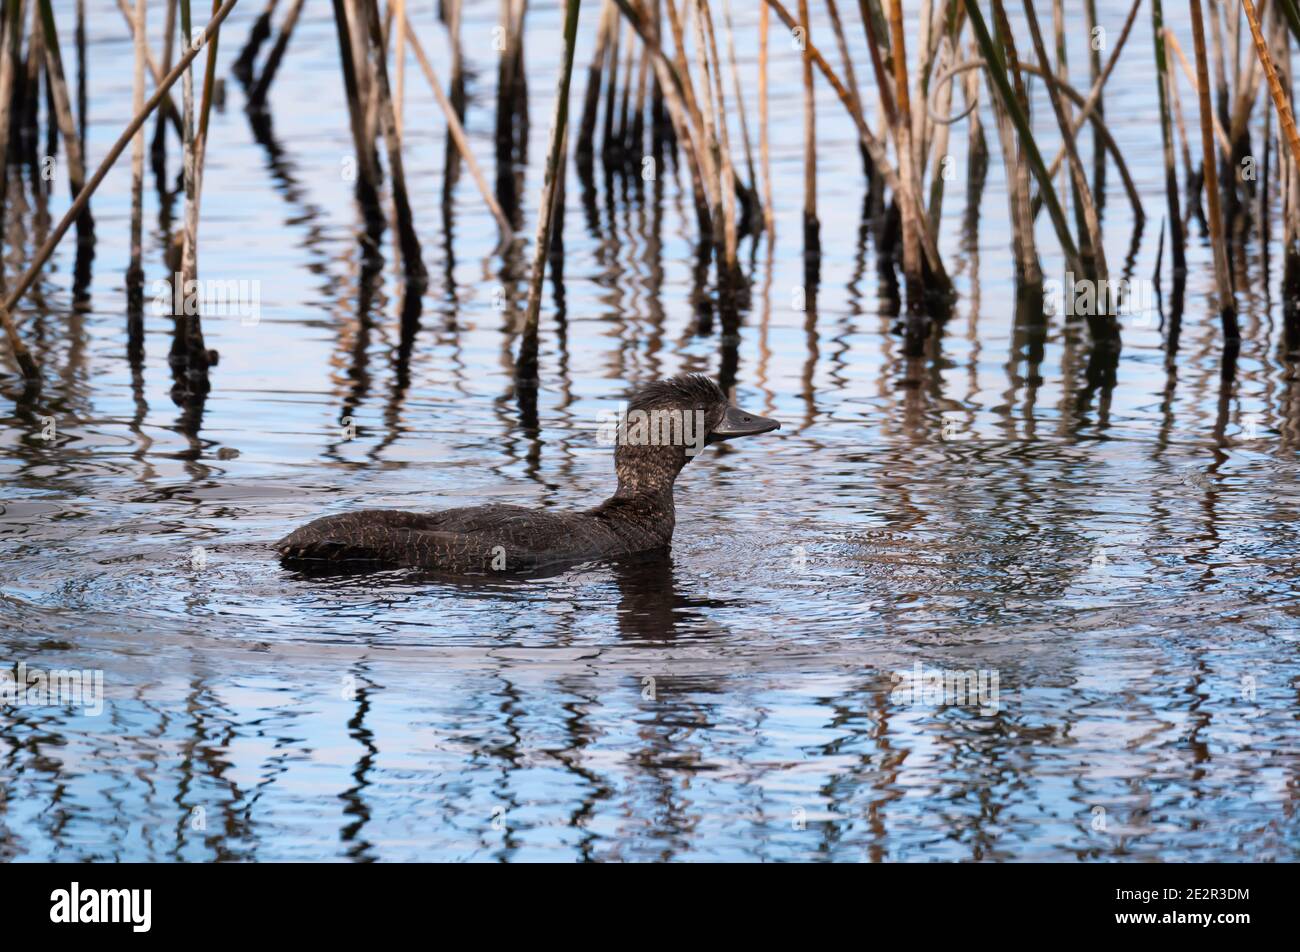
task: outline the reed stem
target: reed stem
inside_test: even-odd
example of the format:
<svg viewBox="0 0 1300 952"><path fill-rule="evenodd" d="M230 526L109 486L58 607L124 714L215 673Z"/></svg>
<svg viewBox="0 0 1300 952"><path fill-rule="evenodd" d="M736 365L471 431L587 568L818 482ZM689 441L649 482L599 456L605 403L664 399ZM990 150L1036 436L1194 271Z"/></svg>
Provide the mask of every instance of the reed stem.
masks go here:
<svg viewBox="0 0 1300 952"><path fill-rule="evenodd" d="M374 161L373 142L366 137L366 113L357 62L354 56L356 45L345 0L332 0L333 10L340 50L340 62L357 164L357 176L356 185L358 198L366 208L373 208L377 201L378 176Z"/></svg>
<svg viewBox="0 0 1300 952"><path fill-rule="evenodd" d="M1170 72L1168 68L1163 22L1162 0L1152 0L1152 25L1157 74L1158 103L1159 107L1164 165L1168 225L1171 243L1174 272L1176 276L1186 272L1185 238L1179 204L1178 187L1168 91L1170 87Z"/></svg>
<svg viewBox="0 0 1300 952"><path fill-rule="evenodd" d="M862 110L860 91L839 12L835 0L826 0L827 11L840 55L842 67L844 71L844 82L855 107L860 113ZM861 156L864 164L864 172L869 178L873 173L869 152L860 147Z"/></svg>
<svg viewBox="0 0 1300 952"><path fill-rule="evenodd" d="M162 41L162 54L161 65L157 66L153 63L152 56L148 56L147 60L154 77L155 88L161 84L162 76L167 74L172 66L173 46L176 32L177 0L167 0L167 4ZM169 118L179 140L181 136L181 121L180 114L169 95L164 101L163 111L158 116L151 148L156 166L161 170L166 150L166 123ZM125 15L125 0L119 0Z"/></svg>
<svg viewBox="0 0 1300 952"><path fill-rule="evenodd" d="M407 31L412 51L444 114L450 136L461 158L466 164L484 201L498 225L502 248L514 237L512 225L494 196L480 167L473 154L463 127L452 104L446 95L428 59L415 31L411 28L408 20Z"/></svg>
<svg viewBox="0 0 1300 952"><path fill-rule="evenodd" d="M171 122L179 139L181 132L181 117L171 97L167 96L163 102L160 114L160 123L165 120ZM166 63L160 68L148 48L148 42L146 37L145 46L145 63L148 69L156 86L169 67ZM126 0L118 0L118 5L132 34L133 43L135 38L134 15ZM170 41L167 45L170 54Z"/></svg>
<svg viewBox="0 0 1300 952"><path fill-rule="evenodd" d="M594 51L587 73L587 83L583 108L576 145L576 153L580 161L589 160L593 153L593 141L598 115L603 73L611 31L618 29L618 21L613 0L604 0L598 25Z"/></svg>
<svg viewBox="0 0 1300 952"><path fill-rule="evenodd" d="M964 0L971 25L988 66L988 73L1016 129L1030 165L1048 208L1049 214L1070 269L1084 273L1077 248L1072 237L1063 211L1053 189L1053 184L1031 131L1018 97L1012 89L1008 80L1006 67L989 33L987 26L975 0Z"/></svg>
<svg viewBox="0 0 1300 952"><path fill-rule="evenodd" d="M85 168L82 154L81 141L76 125L64 73L57 31L50 0L38 0L42 23L47 80L52 97L59 131L67 158L69 187L74 198L85 185ZM92 226L88 208L78 222L79 229Z"/></svg>
<svg viewBox="0 0 1300 952"><path fill-rule="evenodd" d="M133 138L130 243L130 258L126 278L128 298L132 300L138 299L143 284L142 245L143 180L145 145L143 128L137 130ZM133 26L134 42L133 113L138 114L143 110L145 98L145 55L147 51L146 32L146 0L136 0Z"/></svg>
<svg viewBox="0 0 1300 952"><path fill-rule="evenodd" d="M713 144L719 155L719 184L723 202L723 247L725 255L725 267L719 269L719 284L725 288L730 288L737 275L736 181L731 159L731 149L728 129L726 103L723 89L722 70L708 0L698 0L697 13L697 47L705 64L704 77L706 92L711 73L714 90L705 97L711 112L710 131Z"/></svg>
<svg viewBox="0 0 1300 952"><path fill-rule="evenodd" d="M759 136L761 161L764 187L764 209L765 227L768 233L769 248L775 239L774 212L770 155L769 122L768 65L769 10L767 3L761 3L759 13L759 36L758 91L760 130Z"/></svg>
<svg viewBox="0 0 1300 952"><path fill-rule="evenodd" d="M1197 73L1197 80L1202 138L1203 165L1209 222L1210 239L1213 248L1216 285L1219 299L1219 309L1225 340L1230 346L1240 339L1223 225L1214 141L1211 125L1212 110L1209 91L1209 81L1204 30L1200 0L1189 0Z"/></svg>
<svg viewBox="0 0 1300 952"><path fill-rule="evenodd" d="M804 33L801 55L803 87L804 145L804 204L803 215L805 274L805 282L810 283L807 276L816 274L820 259L820 225L817 215L816 113L813 80L812 42L807 0L799 0L799 14Z"/></svg>
<svg viewBox="0 0 1300 952"><path fill-rule="evenodd" d="M1297 132L1296 122L1290 104L1279 80L1276 68L1268 51L1255 8L1251 0L1241 0L1252 35L1258 57L1266 75L1268 87L1277 113L1282 131L1286 138L1293 162L1300 166L1300 136Z"/></svg>
<svg viewBox="0 0 1300 952"><path fill-rule="evenodd" d="M3 227L8 178L8 155L11 109L14 98L14 84L21 46L21 37L25 0L4 0L4 33L0 50L0 228ZM3 284L4 262L0 253L0 288Z"/></svg>
<svg viewBox="0 0 1300 952"><path fill-rule="evenodd" d="M211 41L207 46L207 52L203 87L199 115L199 125L197 138L198 148L198 178L200 193L205 160L211 110L215 96L216 78L216 69L219 35L219 31L214 33ZM220 4L220 0L213 0L211 13L215 13Z"/></svg>
<svg viewBox="0 0 1300 952"><path fill-rule="evenodd" d="M713 240L713 217L715 213L708 190L712 165L708 148L704 139L698 109L693 106L694 101L689 76L685 69L681 24L671 0L666 0L667 11L677 47L673 61L668 58L650 27L628 0L613 0L619 10L632 26L649 53L678 144L682 146L690 175L700 240L706 251Z"/></svg>
<svg viewBox="0 0 1300 952"><path fill-rule="evenodd" d="M903 238L903 268L908 291L909 312L914 314L919 310L921 277L920 268L919 233L924 227L919 212L919 196L916 191L915 158L912 140L912 114L908 84L907 58L902 13L901 0L890 0L889 17L895 100L897 104L897 113L894 125L895 147L899 160L899 177L910 200L900 203Z"/></svg>
<svg viewBox="0 0 1300 952"><path fill-rule="evenodd" d="M569 86L571 80L580 4L580 0L566 0L563 36L564 52L557 88L540 204L528 301L516 373L521 387L536 387L538 371L538 325L546 263L551 245L555 210L554 202L562 167L563 146L567 131Z"/></svg>
<svg viewBox="0 0 1300 952"><path fill-rule="evenodd" d="M1081 207L1092 263L1089 276L1099 284L1099 290L1107 286L1108 273L1097 213L1085 170L1077 150L1070 119L1056 84L1048 82L1047 90L1068 155L1076 199ZM1025 15L1035 50L1044 74L1051 72L1051 64L1031 0L1024 0ZM1105 312L1110 324L1114 325L1114 317L1108 306Z"/></svg>
<svg viewBox="0 0 1300 952"><path fill-rule="evenodd" d="M394 88L393 99L395 123L398 139L402 139L404 117L406 42L408 31L408 24L405 12L405 0L390 0L389 9L393 16L393 28L395 32L394 57Z"/></svg>
<svg viewBox="0 0 1300 952"><path fill-rule="evenodd" d="M384 39L378 13L377 0L363 0L369 27L374 76L379 100L379 113L387 150L390 185L396 216L396 221L405 274L408 280L423 283L427 278L427 272L423 264L421 248L414 226L404 172L401 145L397 132L395 115L387 73Z"/></svg>
<svg viewBox="0 0 1300 952"><path fill-rule="evenodd" d="M172 281L179 280L180 289L173 288L173 301L187 299L197 277L197 243L199 196L199 170L192 69L187 65L183 75L183 178L185 203L181 265L179 277L173 276ZM208 367L208 358L202 330L202 316L196 308L193 314L186 314L184 305L180 313L175 313L176 331L171 358L174 366L185 366L200 391L205 389L202 382ZM190 0L180 0L180 20L181 34L187 44L192 33Z"/></svg>
<svg viewBox="0 0 1300 952"><path fill-rule="evenodd" d="M175 67L167 74L146 103L143 110L136 115L113 145L57 225L34 255L23 277L7 294L0 308L0 320L3 324L15 357L24 369L24 375L30 380L39 378L39 370L13 331L11 314L16 304L35 282L41 270L63 237L87 205L91 197L138 130L159 105L166 93L182 75L236 5L239 0L224 0L223 4L194 44L189 44Z"/></svg>
<svg viewBox="0 0 1300 952"><path fill-rule="evenodd" d="M867 148L874 164L887 186L898 198L900 204L911 203L919 220L924 218L924 212L919 207L919 199L905 189L899 174L890 162L884 143L872 131L866 123L861 111L854 108L849 93L829 64L811 41L807 41L807 52L832 88L854 122L862 145ZM930 238L928 230L922 229L921 248L930 269L929 279L932 293L943 298L950 298L953 292L951 281L944 266L936 245ZM767 0L768 5L789 29L793 30L799 24L779 0Z"/></svg>

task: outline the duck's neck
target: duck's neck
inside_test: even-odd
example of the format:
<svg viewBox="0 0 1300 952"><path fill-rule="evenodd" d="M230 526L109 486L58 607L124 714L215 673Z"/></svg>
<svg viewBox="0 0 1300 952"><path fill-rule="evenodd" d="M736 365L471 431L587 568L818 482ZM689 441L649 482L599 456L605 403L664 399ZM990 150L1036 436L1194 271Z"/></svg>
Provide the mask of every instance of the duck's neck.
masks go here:
<svg viewBox="0 0 1300 952"><path fill-rule="evenodd" d="M620 532L649 538L666 545L670 542L675 524L674 483L687 458L683 452L671 452L675 447L625 447L616 451L616 467L618 486L616 493L597 508L597 513L616 527Z"/></svg>

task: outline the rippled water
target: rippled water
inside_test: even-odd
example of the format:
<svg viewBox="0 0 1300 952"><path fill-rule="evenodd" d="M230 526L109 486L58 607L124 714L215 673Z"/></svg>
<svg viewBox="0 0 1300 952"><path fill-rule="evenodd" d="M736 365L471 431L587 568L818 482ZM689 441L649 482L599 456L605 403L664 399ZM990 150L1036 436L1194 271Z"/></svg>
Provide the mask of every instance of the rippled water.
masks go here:
<svg viewBox="0 0 1300 952"><path fill-rule="evenodd" d="M493 254L494 228L467 176L442 216L443 124L417 70L409 69L405 151L431 288L407 302L390 262L364 294L358 213L339 166L351 154L329 6L306 8L273 93L269 127L252 128L235 82L211 128L201 240L202 275L261 281L261 322L207 321L220 361L201 411L170 400L169 319L149 315L143 364L128 360L123 307L130 166L115 169L94 202L99 238L88 302L72 307L69 243L21 316L48 383L38 406L0 402L0 627L8 663L103 671L104 712L31 705L0 707L0 857L23 859L810 859L1292 860L1300 854L1297 641L1300 633L1296 360L1282 342L1276 246L1245 245L1240 282L1244 340L1234 381L1222 381L1208 246L1197 230L1177 353L1167 352L1168 307L1128 318L1115 380L1092 373L1082 323L1016 318L1000 157L995 157L976 215L967 206L964 158L944 200L943 249L963 296L942 338L922 360L905 359L885 303L853 132L830 91L819 90L820 205L825 253L818 293L801 312L801 118L794 52L775 45L773 107L778 243L742 247L754 288L736 338L700 304L689 197L669 170L640 188L598 175L591 194L570 179L562 294L548 281L537 419L520 418L508 308L526 296L526 249L508 262ZM678 530L670 558L584 565L542 578L451 583L398 572L320 579L281 569L267 544L305 519L362 506L430 509L493 499L542 506L587 506L612 491L612 462L594 427L635 384L684 369L734 380L738 403L783 421L781 432L704 453L678 480ZM1105 219L1112 269L1141 280L1154 270L1163 200L1158 140L1152 140L1150 33L1142 15L1105 106L1152 217L1130 250L1131 216L1112 168ZM130 42L108 6L88 20L90 159L97 162L128 118ZM533 4L527 33L532 129L524 211L534 208L558 54L554 4ZM467 5L470 137L491 172L497 4ZM969 671L986 690L977 703L927 694L925 675ZM166 277L156 182L146 194L148 280ZM37 237L30 213L7 222L6 270L19 271ZM419 31L445 78L445 33L421 3ZM754 69L753 11L736 11L742 69ZM234 59L256 8L231 16L221 56ZM580 97L594 23L585 24L574 87ZM1102 21L1117 33L1128 4L1102 3ZM1061 270L1043 215L1044 268Z"/></svg>

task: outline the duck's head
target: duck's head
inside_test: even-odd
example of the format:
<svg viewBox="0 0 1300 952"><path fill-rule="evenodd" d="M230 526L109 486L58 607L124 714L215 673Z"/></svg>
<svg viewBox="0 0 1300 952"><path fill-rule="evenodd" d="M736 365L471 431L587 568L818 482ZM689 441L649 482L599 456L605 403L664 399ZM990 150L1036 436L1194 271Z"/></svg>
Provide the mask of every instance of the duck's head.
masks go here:
<svg viewBox="0 0 1300 952"><path fill-rule="evenodd" d="M707 445L780 429L778 422L731 405L721 388L709 378L696 374L683 374L644 385L634 393L618 425L615 455L620 493L669 488L681 468Z"/></svg>

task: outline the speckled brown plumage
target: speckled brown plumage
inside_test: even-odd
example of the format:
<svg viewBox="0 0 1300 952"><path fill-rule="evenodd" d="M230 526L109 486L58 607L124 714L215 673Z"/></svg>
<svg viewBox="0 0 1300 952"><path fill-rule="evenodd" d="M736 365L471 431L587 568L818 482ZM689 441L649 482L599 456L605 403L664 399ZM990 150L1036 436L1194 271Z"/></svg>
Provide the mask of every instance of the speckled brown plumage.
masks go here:
<svg viewBox="0 0 1300 952"><path fill-rule="evenodd" d="M614 495L596 508L578 512L555 512L498 504L453 509L425 514L391 510L363 510L325 517L304 525L275 544L282 557L289 561L373 562L464 574L528 571L545 566L633 554L669 546L675 525L673 486L677 475L691 457L685 445L630 445L621 441L614 450L618 488ZM726 397L712 380L696 375L685 375L645 386L630 401L629 410L669 409L701 413L709 432L727 413Z"/></svg>

